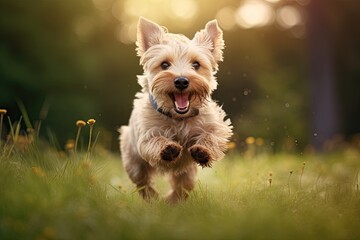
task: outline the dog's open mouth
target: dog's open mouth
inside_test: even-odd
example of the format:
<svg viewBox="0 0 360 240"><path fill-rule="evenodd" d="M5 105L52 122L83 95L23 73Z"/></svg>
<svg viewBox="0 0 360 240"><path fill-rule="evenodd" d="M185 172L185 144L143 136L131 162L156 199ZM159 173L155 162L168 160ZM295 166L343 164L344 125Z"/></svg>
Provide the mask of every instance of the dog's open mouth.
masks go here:
<svg viewBox="0 0 360 240"><path fill-rule="evenodd" d="M184 114L188 112L190 103L189 98L190 98L190 94L187 92L176 92L172 94L171 93L171 98L173 99L175 107L176 112L180 114Z"/></svg>

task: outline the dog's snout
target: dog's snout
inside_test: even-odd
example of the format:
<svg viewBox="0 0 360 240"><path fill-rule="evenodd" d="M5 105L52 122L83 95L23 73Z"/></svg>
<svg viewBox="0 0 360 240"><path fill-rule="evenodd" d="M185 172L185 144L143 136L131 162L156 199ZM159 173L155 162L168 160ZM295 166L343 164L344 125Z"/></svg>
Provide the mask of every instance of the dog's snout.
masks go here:
<svg viewBox="0 0 360 240"><path fill-rule="evenodd" d="M185 77L179 77L174 80L174 84L177 89L182 90L186 89L189 85L189 80Z"/></svg>

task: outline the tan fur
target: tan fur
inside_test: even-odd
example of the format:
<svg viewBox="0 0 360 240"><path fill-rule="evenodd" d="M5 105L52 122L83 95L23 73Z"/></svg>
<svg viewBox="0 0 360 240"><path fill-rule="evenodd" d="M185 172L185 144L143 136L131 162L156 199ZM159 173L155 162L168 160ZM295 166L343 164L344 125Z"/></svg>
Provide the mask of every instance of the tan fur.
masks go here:
<svg viewBox="0 0 360 240"><path fill-rule="evenodd" d="M142 91L136 94L133 109L128 126L122 126L120 130L120 146L124 166L131 180L137 185L139 192L144 199L148 199L159 196L152 184L152 176L157 172L170 174L170 181L172 189L167 196L168 202L176 202L187 197L190 191L194 188L196 179L197 165L204 167L211 167L214 162L223 158L229 139L232 135L232 126L224 111L211 98L211 92L217 88L217 82L214 75L218 69L218 62L222 61L224 44L222 33L215 20L208 22L203 30L199 31L192 40L180 35L167 33L165 29L146 19L140 17L138 25L137 52L140 57L140 62L144 69L144 74L138 77L139 83L142 87ZM188 87L180 92L189 93L189 110L185 113L179 113L175 108L171 94L181 91L174 86L174 79L181 76L186 77L189 81ZM172 65L167 69L162 69L161 65L165 60ZM159 112L155 109L150 100L150 94L156 102ZM200 62L200 68L196 69L191 66L194 61Z"/></svg>

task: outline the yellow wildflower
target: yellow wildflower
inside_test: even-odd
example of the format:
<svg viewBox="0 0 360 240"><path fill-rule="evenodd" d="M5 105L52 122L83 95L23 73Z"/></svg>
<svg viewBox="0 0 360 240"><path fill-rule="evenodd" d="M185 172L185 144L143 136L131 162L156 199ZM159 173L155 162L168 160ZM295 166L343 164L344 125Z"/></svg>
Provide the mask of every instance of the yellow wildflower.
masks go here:
<svg viewBox="0 0 360 240"><path fill-rule="evenodd" d="M246 141L246 143L250 145L255 143L255 138L253 137L247 137L245 141Z"/></svg>
<svg viewBox="0 0 360 240"><path fill-rule="evenodd" d="M76 126L80 127L84 127L86 124L86 122L82 120L78 120L77 122L76 120Z"/></svg>
<svg viewBox="0 0 360 240"><path fill-rule="evenodd" d="M40 177L42 177L46 176L46 174L42 168L40 167L32 167L32 170L34 174Z"/></svg>
<svg viewBox="0 0 360 240"><path fill-rule="evenodd" d="M91 126L95 124L96 120L94 119L89 119L87 122L87 124Z"/></svg>

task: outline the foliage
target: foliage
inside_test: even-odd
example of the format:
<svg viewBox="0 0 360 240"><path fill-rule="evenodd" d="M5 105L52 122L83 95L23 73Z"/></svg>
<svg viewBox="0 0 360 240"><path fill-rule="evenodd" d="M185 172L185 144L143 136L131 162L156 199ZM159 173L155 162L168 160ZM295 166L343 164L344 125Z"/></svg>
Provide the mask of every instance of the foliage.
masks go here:
<svg viewBox="0 0 360 240"><path fill-rule="evenodd" d="M40 148L35 144L25 150L17 148L9 155L2 144L0 156L0 239L7 239L199 239L262 239L266 238L273 239L358 239L360 222L359 161L360 151L350 148L342 152L325 155L309 155L301 156L284 154L272 155L261 154L241 157L234 152L230 152L225 160L216 164L213 169L199 169L199 178L196 188L191 194L188 200L172 206L159 199L148 203L140 199L134 187L125 174L118 156L99 151L88 161L85 153L60 154L52 149ZM156 184L161 193L165 194L169 185L159 177Z"/></svg>
<svg viewBox="0 0 360 240"><path fill-rule="evenodd" d="M31 1L3 0L0 5L0 106L8 110L11 119L1 113L0 142L0 239L200 239L285 239L358 239L360 235L359 147L345 146L340 152L318 155L305 151L300 156L281 152L269 156L269 148L292 150L299 145L301 149L308 143L309 93L307 78L307 38L296 38L289 32L269 26L257 29L239 29L225 32L225 62L221 64L218 76L220 87L215 93L235 124L236 139L244 152L240 155L234 150L223 161L216 164L213 169L199 169L199 182L188 200L177 205L169 205L160 199L147 203L140 199L134 187L122 169L119 156L111 154L100 146L93 153L99 134L97 129L87 142L77 135L75 143L64 144L66 139L75 137L75 120L92 116L98 119L96 123L115 134L115 127L127 122L134 92L139 89L136 83L136 75L142 73L133 46L117 42L114 32L121 24L112 15L112 10L100 11L94 8L94 1L82 0L35 0ZM345 134L353 134L359 131L358 61L359 32L352 24L356 21L358 1L328 1L323 8L331 18L329 24L338 80ZM199 1L202 15L183 32L190 37L225 4L235 7L239 1L216 1ZM167 192L168 186L159 176L157 187L163 195ZM174 20L169 22L169 30L185 29ZM49 140L42 139L46 131ZM335 141L331 145L343 145ZM100 137L108 135L103 131Z"/></svg>
<svg viewBox="0 0 360 240"><path fill-rule="evenodd" d="M49 126L57 126L53 130L58 137L61 146L73 135L73 123L76 119L94 116L103 127L111 133L115 143L117 126L126 124L132 107L132 99L139 87L136 82L136 76L142 72L135 54L135 44L123 44L118 39L118 30L126 27L124 21L136 21L136 16L132 16L131 9L125 7L131 2L150 6L154 1L76 0L35 0L31 1L11 0L2 0L0 4L0 106L8 109L14 119L19 119L20 113L17 103L19 98L30 113L30 119L43 121L42 135L47 132ZM226 45L225 60L221 65L218 73L219 87L214 96L224 107L235 125L236 139L240 144L247 136L263 137L269 148L280 149L284 142L298 140L297 149L301 150L308 144L313 134L310 130L310 120L313 115L310 104L309 60L310 56L308 45L310 36L306 30L307 18L305 1L268 1L262 0L276 9L286 5L295 6L303 16L303 23L297 28L285 30L274 24L263 27L247 29L239 28L224 31ZM358 80L359 45L357 41L360 31L352 26L357 18L358 1L337 1L323 2L322 10L328 18L329 41L331 48L338 88L340 115L343 119L341 132L349 136L359 132L359 107ZM240 1L230 0L209 2L205 0L191 1L186 2L196 2L197 12L196 21L177 18L171 13L161 13L159 5L147 11L144 17L161 16L160 24L165 25L173 32L181 32L190 37L210 19L215 18L219 10L225 7L236 10L246 0ZM44 120L38 115L45 104L49 110ZM176 4L172 1L161 4ZM121 17L114 15L115 9Z"/></svg>
<svg viewBox="0 0 360 240"><path fill-rule="evenodd" d="M62 131L54 130L62 144L72 135L73 127L71 123L80 118L95 116L101 119L104 126L109 126L113 130L117 124L121 124L121 118L112 118L114 109L121 109L116 114L121 116L123 105L131 110L131 99L133 93L127 91L122 94L117 94L127 83L121 79L128 79L133 82L132 86L136 86L136 72L128 64L137 65L135 50L128 54L123 45L119 44L113 36L114 20L110 21L104 20L94 7L91 1L84 0L74 1L57 1L38 0L34 1L1 1L0 27L2 36L0 42L0 97L1 106L7 108L12 117L18 119L21 115L16 102L19 98L23 102L32 120L38 120L40 111L45 103L48 107L48 113L42 129L43 134L49 126L61 126ZM92 28L88 34L81 32L84 28ZM100 23L109 25L105 27L98 26ZM89 20L91 24L84 26ZM128 61L129 57L135 60Z"/></svg>

